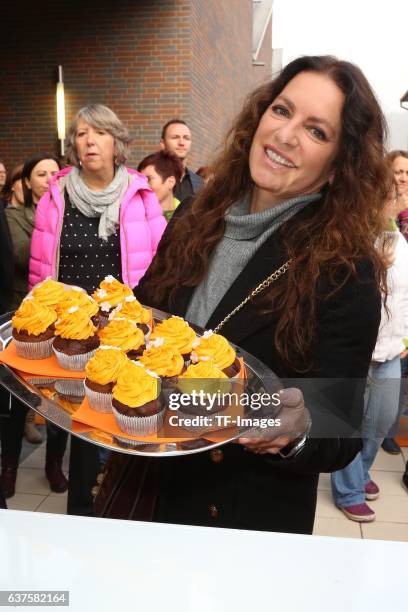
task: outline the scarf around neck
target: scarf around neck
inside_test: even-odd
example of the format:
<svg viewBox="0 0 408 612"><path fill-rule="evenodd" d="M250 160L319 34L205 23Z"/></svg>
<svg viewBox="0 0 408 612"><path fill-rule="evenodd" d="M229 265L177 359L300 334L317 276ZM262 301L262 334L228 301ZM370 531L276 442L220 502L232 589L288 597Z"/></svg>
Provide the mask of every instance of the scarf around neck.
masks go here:
<svg viewBox="0 0 408 612"><path fill-rule="evenodd" d="M116 233L117 226L119 225L119 215L122 198L128 187L129 183L129 176L125 167L121 165L116 168L115 175L111 183L104 189L97 192L90 189L84 182L82 173L78 168L74 167L66 177L65 186L67 190L72 206L77 208L83 214L87 217L100 217L98 232L99 237L107 242L109 236Z"/></svg>

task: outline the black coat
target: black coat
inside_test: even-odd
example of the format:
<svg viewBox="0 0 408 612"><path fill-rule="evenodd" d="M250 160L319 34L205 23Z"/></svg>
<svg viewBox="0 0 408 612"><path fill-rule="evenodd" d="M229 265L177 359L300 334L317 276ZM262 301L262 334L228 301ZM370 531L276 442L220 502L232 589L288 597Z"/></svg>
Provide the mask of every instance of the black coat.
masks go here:
<svg viewBox="0 0 408 612"><path fill-rule="evenodd" d="M296 458L286 460L272 455L256 455L235 444L222 446L222 453L208 452L183 457L161 460L160 465L160 491L154 519L161 522L299 533L311 533L313 529L319 472L331 472L342 468L350 462L361 448L361 439L346 439L332 435L329 439L310 437L304 448ZM313 389L321 383L316 378L354 379L346 389L344 385L331 385L323 392L335 415L348 420L351 402L354 410L354 423L362 418L364 385L380 322L381 301L370 262L362 262L358 267L357 278L350 279L332 299L319 301L316 338L311 355L313 367L304 387L298 379L295 384L302 387L306 398L306 404L314 415L313 407L308 402L308 383L313 375ZM222 332L228 339L261 360L283 379L298 378L299 373L285 366L275 348L274 339L276 320L273 314L260 316L254 306L248 304L223 327ZM286 260L279 234L270 237L253 257L224 296L205 327L213 328L248 295L250 291ZM181 316L185 314L193 289L184 287L178 293L173 307L166 301L150 305ZM137 297L146 303L143 279L137 291ZM316 424L326 407L324 401L322 406L316 407ZM290 231L291 220L281 227L281 232ZM322 291L328 279L322 278L320 285ZM172 232L177 216L166 231ZM286 381L287 386L294 386L293 381Z"/></svg>
<svg viewBox="0 0 408 612"><path fill-rule="evenodd" d="M4 210L4 204L0 201L0 314L10 310L13 294L14 260L13 249L9 229Z"/></svg>

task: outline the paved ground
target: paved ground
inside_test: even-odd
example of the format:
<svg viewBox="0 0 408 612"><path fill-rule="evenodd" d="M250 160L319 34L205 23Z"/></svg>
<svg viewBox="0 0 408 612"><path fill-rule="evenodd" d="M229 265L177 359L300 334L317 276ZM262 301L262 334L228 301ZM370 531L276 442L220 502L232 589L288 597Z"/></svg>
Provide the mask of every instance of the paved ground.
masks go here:
<svg viewBox="0 0 408 612"><path fill-rule="evenodd" d="M408 448L404 448L401 454L397 456L388 455L381 449L371 472L374 481L379 485L381 492L379 499L369 503L376 512L377 520L372 523L363 525L350 521L333 505L330 489L330 477L326 474L321 475L319 485L318 502L314 533L318 535L373 539L395 540L408 542L408 492L401 486L401 476L408 457ZM18 476L15 496L7 502L11 509L56 513L66 513L66 494L57 494L51 493L44 475L45 444L36 447L25 442ZM64 459L64 470L68 470L68 450Z"/></svg>

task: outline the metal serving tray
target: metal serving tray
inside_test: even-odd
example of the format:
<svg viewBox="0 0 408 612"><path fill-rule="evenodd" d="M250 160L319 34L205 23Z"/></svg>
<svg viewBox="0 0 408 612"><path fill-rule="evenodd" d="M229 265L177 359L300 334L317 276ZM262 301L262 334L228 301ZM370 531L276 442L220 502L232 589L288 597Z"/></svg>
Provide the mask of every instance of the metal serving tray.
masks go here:
<svg viewBox="0 0 408 612"><path fill-rule="evenodd" d="M130 454L147 456L166 457L198 453L216 448L234 440L247 433L252 427L235 427L231 436L218 441L206 439L203 434L198 438L173 442L161 442L159 438L156 443L139 441L136 446L132 446L133 442L126 441L125 438L118 438L95 428L90 428L86 431L78 427L72 415L72 410L67 409L67 403L60 398L57 392L60 384L68 379L53 378L41 379L33 375L26 380L14 370L6 365L0 363L0 384L21 401L53 424L86 441L109 450ZM237 350L244 360L246 371L245 392L249 394L267 393L271 395L281 388L278 378L266 365L245 351L231 343ZM0 317L0 350L4 350L12 338L11 312ZM153 319L158 322L172 316L167 313L153 309ZM200 336L205 330L196 326L191 325ZM262 417L262 408L257 415ZM189 438L188 431L185 438ZM269 411L267 416L272 416Z"/></svg>

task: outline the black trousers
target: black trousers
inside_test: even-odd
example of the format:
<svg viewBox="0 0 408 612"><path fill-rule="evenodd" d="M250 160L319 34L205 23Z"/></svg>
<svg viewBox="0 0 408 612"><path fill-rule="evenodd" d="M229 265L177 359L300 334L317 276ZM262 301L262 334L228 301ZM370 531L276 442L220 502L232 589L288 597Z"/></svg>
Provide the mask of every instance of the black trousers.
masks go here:
<svg viewBox="0 0 408 612"><path fill-rule="evenodd" d="M89 516L93 516L93 499L91 491L96 482L96 478L100 469L100 461L99 448L93 444L83 441L75 436L71 436L71 444L69 470L68 502L67 507L67 514L72 515Z"/></svg>
<svg viewBox="0 0 408 612"><path fill-rule="evenodd" d="M15 397L11 395L11 407L8 413L4 416L0 417L0 432L1 450L2 456L18 460L21 452L25 421L28 410L27 406ZM46 450L47 454L60 455L64 454L66 447L68 435L67 432L47 422L47 437ZM2 394L3 402L4 398Z"/></svg>

